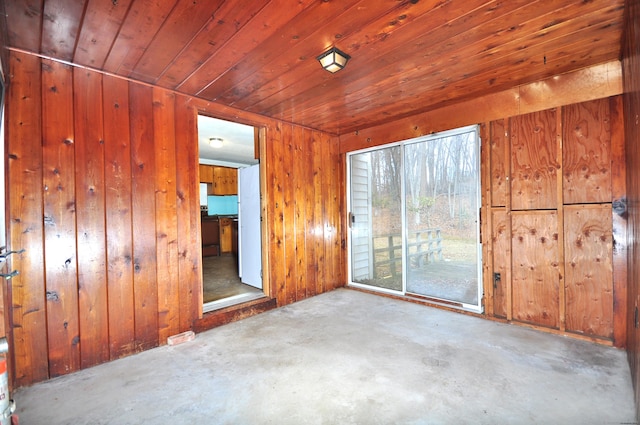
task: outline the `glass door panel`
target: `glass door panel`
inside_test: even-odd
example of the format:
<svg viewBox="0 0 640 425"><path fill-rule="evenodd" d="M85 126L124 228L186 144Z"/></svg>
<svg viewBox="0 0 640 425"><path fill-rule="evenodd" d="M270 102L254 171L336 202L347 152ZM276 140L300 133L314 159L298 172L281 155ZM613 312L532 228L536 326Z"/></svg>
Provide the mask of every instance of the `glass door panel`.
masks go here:
<svg viewBox="0 0 640 425"><path fill-rule="evenodd" d="M478 221L479 205L479 179L478 142L476 129L466 131L406 144L404 157L406 182L405 211L406 231L406 293L462 304L465 308L480 310L479 235Z"/></svg>
<svg viewBox="0 0 640 425"><path fill-rule="evenodd" d="M402 163L401 145L350 155L350 211L351 241L350 246L351 282L394 291L403 291L402 215L402 192L401 188L402 172Z"/></svg>

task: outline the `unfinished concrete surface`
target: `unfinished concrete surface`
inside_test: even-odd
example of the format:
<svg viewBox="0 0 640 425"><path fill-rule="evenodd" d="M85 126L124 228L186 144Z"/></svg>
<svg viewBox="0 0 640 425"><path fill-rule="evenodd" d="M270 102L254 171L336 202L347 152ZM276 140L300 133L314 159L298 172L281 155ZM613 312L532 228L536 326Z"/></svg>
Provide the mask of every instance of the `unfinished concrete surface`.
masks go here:
<svg viewBox="0 0 640 425"><path fill-rule="evenodd" d="M635 423L631 381L625 353L621 350L346 289L341 289L196 335L196 339L183 345L162 347L17 391L15 395L21 424L451 424L610 424Z"/></svg>

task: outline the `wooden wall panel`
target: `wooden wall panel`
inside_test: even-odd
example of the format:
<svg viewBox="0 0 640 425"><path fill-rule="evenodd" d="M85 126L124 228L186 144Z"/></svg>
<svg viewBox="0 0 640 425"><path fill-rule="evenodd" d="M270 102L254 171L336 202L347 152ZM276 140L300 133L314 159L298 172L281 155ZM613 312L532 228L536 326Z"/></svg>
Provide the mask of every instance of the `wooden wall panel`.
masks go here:
<svg viewBox="0 0 640 425"><path fill-rule="evenodd" d="M179 312L180 302L178 280L178 247L176 197L176 172L175 119L175 95L162 89L153 89L153 114L155 149L155 182L156 262L158 305L158 317L159 343L164 342L170 336L179 333Z"/></svg>
<svg viewBox="0 0 640 425"><path fill-rule="evenodd" d="M493 294L494 298L493 303L493 315L498 317L507 318L510 307L509 287L511 280L511 228L510 215L504 210L492 210L492 222L493 226L492 233L492 272L501 275L498 281L495 276L491 276L493 283Z"/></svg>
<svg viewBox="0 0 640 425"><path fill-rule="evenodd" d="M266 186L272 188L267 195L267 209L269 237L269 252L272 257L269 262L270 266L268 271L270 275L271 291L271 296L277 299L278 305L286 305L285 269L285 249L284 232L285 228L284 215L284 195L283 191L287 180L283 173L279 173L274 170L284 170L283 145L283 124L277 123L267 136L269 141L266 145L266 153L265 157L267 164L271 164L271 170L265 170L266 180Z"/></svg>
<svg viewBox="0 0 640 425"><path fill-rule="evenodd" d="M283 224L285 228L290 230L284 233L284 249L285 247L284 260L285 271L284 280L284 304L289 304L295 301L297 296L296 279L296 246L295 241L296 231L295 208L297 204L295 196L295 187L293 183L297 179L294 170L294 139L295 141L294 127L289 124L282 125L282 153L283 157L284 177L288 183L283 186Z"/></svg>
<svg viewBox="0 0 640 425"><path fill-rule="evenodd" d="M7 197L11 200L8 205L8 248L15 250L26 249L25 253L9 257L9 269L19 270L20 274L12 279L9 293L11 305L11 331L13 342L13 353L16 369L14 376L17 385L25 385L49 378L48 362L46 312L44 278L43 228L42 157L41 94L41 63L37 58L10 56L10 72L13 76L11 88L8 93L7 122L7 135L12 141L7 145L8 167ZM32 282L41 282L37 286Z"/></svg>
<svg viewBox="0 0 640 425"><path fill-rule="evenodd" d="M194 210L193 203L199 202L198 155L196 111L193 107L187 105L188 98L181 96L176 96L175 145L176 166L178 171L176 180L178 227L178 265L180 308L179 331L183 332L192 328L194 319L201 317L203 298L201 236L201 219L199 210Z"/></svg>
<svg viewBox="0 0 640 425"><path fill-rule="evenodd" d="M640 56L638 52L640 48L640 1L629 1L627 5L627 13L625 13L625 31L622 42L624 95L624 123L625 157L627 166L626 183L626 197L622 199L616 195L618 206L616 214L622 213L628 221L627 238L628 262L628 292L627 313L625 319L627 327L627 350L635 396L636 417L640 419L640 328L637 320L638 306L640 299L640 154L640 88ZM627 212L624 207L629 207Z"/></svg>
<svg viewBox="0 0 640 425"><path fill-rule="evenodd" d="M491 158L490 183L491 191L491 206L506 206L509 169L507 160L508 156L509 140L507 130L508 120L501 119L490 122L490 144Z"/></svg>
<svg viewBox="0 0 640 425"><path fill-rule="evenodd" d="M316 237L314 241L316 279L316 293L321 293L325 291L326 274L324 265L325 251L324 239L316 236L324 232L324 219L326 210L324 202L316 202L314 205L314 233ZM328 136L315 133L314 138L315 140L313 148L313 163L314 175L312 180L314 189L315 199L322 198L323 188L323 178L326 174L323 164L323 149L330 141Z"/></svg>
<svg viewBox="0 0 640 425"><path fill-rule="evenodd" d="M552 109L514 117L510 119L511 137L511 209L516 210L541 209L552 209L557 207L556 186L558 164L557 153L556 128L556 110Z"/></svg>
<svg viewBox="0 0 640 425"><path fill-rule="evenodd" d="M611 139L611 146L612 170L611 175L613 242L613 264L614 274L613 279L614 301L614 343L617 347L625 348L627 339L627 325L628 309L627 300L628 294L627 290L628 286L628 239L627 183L626 185L627 168L625 164L625 139L624 132L625 128L623 112L622 96L616 96L610 99Z"/></svg>
<svg viewBox="0 0 640 425"><path fill-rule="evenodd" d="M153 111L153 89L130 82L129 88L130 96L130 129L132 164L132 225L135 230L133 236L134 290L135 314L134 318L136 350L144 350L157 346L159 342L158 315L158 299L156 249L155 162L154 134Z"/></svg>
<svg viewBox="0 0 640 425"><path fill-rule="evenodd" d="M293 175L293 197L296 201L294 205L294 218L296 231L294 236L295 240L295 283L296 299L300 300L307 297L307 283L305 282L307 267L306 238L305 235L307 231L306 227L307 223L306 216L306 202L298 202L306 197L306 187L307 179L303 178L309 165L305 160L308 142L304 138L308 136L306 129L299 127L294 127L292 136L293 144L293 153L290 157L297 158L292 167Z"/></svg>
<svg viewBox="0 0 640 425"><path fill-rule="evenodd" d="M7 133L9 196L9 247L28 251L12 258L13 266L22 272L12 282L11 332L16 366L16 385L21 386L163 344L171 334L202 327L202 279L196 111L238 121L238 111L204 104L194 99L86 70L53 63L23 53L11 52L11 71L14 77L8 98ZM264 210L263 224L269 240L264 247L266 290L281 306L345 284L343 222L344 175L336 137L242 112L249 124L259 127L264 137L262 163ZM57 235L66 236L54 246Z"/></svg>
<svg viewBox="0 0 640 425"><path fill-rule="evenodd" d="M132 218L131 206L132 202L131 183L131 154L129 110L129 87L126 81L105 75L103 82L105 155L105 200L107 236L107 265L109 328L109 345L111 358L115 359L135 352L135 345L133 273Z"/></svg>
<svg viewBox="0 0 640 425"><path fill-rule="evenodd" d="M109 361L108 311L107 300L105 198L105 176L102 95L102 75L93 72L76 68L74 72L74 83L73 92L75 115L76 189L77 243L80 333L81 364L83 368Z"/></svg>
<svg viewBox="0 0 640 425"><path fill-rule="evenodd" d="M611 339L613 338L613 309L612 220L611 203L601 205L584 205L564 206L565 248L564 252L565 264L566 330Z"/></svg>
<svg viewBox="0 0 640 425"><path fill-rule="evenodd" d="M51 376L57 376L80 369L80 351L78 305L78 292L76 246L75 165L73 101L73 71L71 67L50 61L43 61L43 123L43 186L44 208L44 249L47 260L45 265L46 283L47 322L49 370Z"/></svg>
<svg viewBox="0 0 640 425"><path fill-rule="evenodd" d="M558 245L558 217L555 211L534 211L530 212L512 212L512 276L513 318L520 321L557 328L559 324L559 296Z"/></svg>
<svg viewBox="0 0 640 425"><path fill-rule="evenodd" d="M484 164L492 171L500 168L499 162L505 158L517 159L516 168L535 176L530 170L541 168L539 155L519 154L513 151L538 151L540 137L545 140L551 137L537 135L545 133L555 135L555 143L546 142L542 149L557 160L556 165L547 167L549 171L545 192L549 202L527 209L528 213L540 215L550 214L555 217L554 243L557 247L556 257L548 256L543 261L551 262L558 276L559 288L538 298L522 285L527 266L536 262L521 256L530 248L520 246L509 253L496 233L501 228L502 214L517 214L520 222L529 204L521 203L515 191L523 189L514 175L512 185L506 185L506 206L492 208L492 244L484 250L493 261L487 269L488 273L500 273L505 261L510 261L513 268L512 277L505 282L507 295L506 312L501 307L503 294L499 290L489 291L484 295L495 298L486 302L488 306L495 302L493 315L554 328L561 332L577 333L600 341L606 340L620 347L625 345L626 331L622 317L626 310L626 262L623 258L626 251L625 243L615 241L626 234L625 211L625 185L622 181L625 171L621 115L619 110L620 96L573 104L559 109L510 118L509 131L512 136L511 154L503 155L504 150L492 148ZM609 260L579 260L582 256L594 253L577 250L575 243L580 234L579 222L573 216L576 208L583 210L608 210L608 214L602 214L590 222L602 218L602 228L610 232L602 237L612 239ZM546 313L535 315L521 310L542 301L552 293L557 299L557 318L552 319L556 324L550 324ZM485 191L485 205L492 205L492 191ZM532 225L520 223L531 230L533 239L540 232ZM525 234L515 235L510 239L514 245L519 238L525 241ZM491 189L494 178L490 173L485 179ZM501 128L502 122L490 122L490 127ZM549 280L532 275L525 279ZM555 206L551 206L552 197L556 197ZM565 216L572 220L565 226ZM534 137L518 137L523 133ZM507 251L507 259L499 253ZM580 261L580 267L574 267L576 261ZM545 130L545 126L556 130ZM555 126L550 122L555 118ZM538 249L532 244L530 249Z"/></svg>
<svg viewBox="0 0 640 425"><path fill-rule="evenodd" d="M565 204L611 202L611 136L609 98L599 100L564 106L562 111L563 119L563 195Z"/></svg>

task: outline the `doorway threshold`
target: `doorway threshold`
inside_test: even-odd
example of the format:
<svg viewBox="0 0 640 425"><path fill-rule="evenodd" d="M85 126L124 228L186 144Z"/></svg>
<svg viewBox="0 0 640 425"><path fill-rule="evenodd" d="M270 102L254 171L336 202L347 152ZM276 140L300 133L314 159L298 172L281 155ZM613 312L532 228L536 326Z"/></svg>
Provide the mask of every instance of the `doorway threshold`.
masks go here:
<svg viewBox="0 0 640 425"><path fill-rule="evenodd" d="M231 306L255 300L266 296L262 293L243 293L221 299L203 304L203 313L207 313L213 311L225 308Z"/></svg>

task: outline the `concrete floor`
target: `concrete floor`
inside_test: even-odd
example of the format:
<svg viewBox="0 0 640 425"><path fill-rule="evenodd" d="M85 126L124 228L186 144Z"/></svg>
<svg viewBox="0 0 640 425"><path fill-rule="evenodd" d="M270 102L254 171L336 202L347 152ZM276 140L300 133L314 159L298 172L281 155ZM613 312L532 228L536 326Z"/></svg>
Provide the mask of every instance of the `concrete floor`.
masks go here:
<svg viewBox="0 0 640 425"><path fill-rule="evenodd" d="M21 424L435 424L608 424L635 423L631 381L625 353L616 349L346 289L341 289L199 334L194 341L171 347L166 346L23 389L14 394Z"/></svg>

